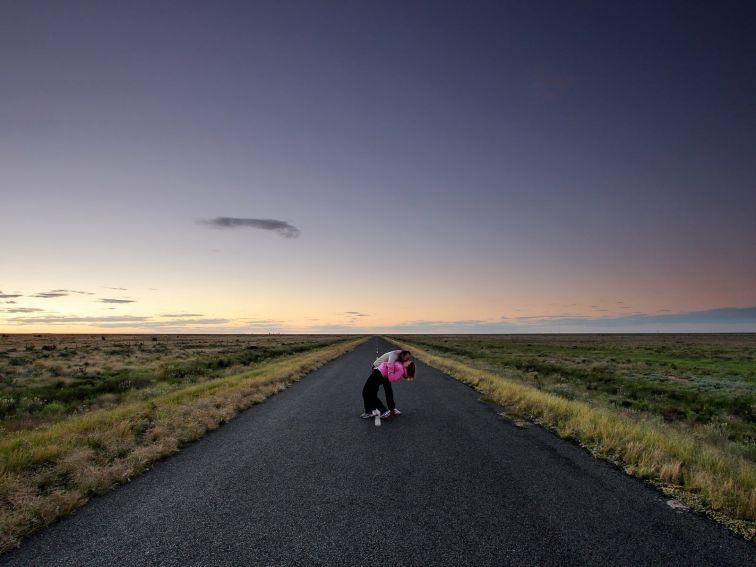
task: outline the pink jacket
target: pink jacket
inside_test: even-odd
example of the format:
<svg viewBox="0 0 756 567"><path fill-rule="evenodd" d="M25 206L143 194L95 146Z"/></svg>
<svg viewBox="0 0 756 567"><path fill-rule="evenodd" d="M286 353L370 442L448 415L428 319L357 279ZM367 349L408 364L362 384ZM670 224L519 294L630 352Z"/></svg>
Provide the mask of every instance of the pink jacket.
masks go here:
<svg viewBox="0 0 756 567"><path fill-rule="evenodd" d="M404 366L399 362L383 362L377 367L381 374L391 382L396 381L406 376Z"/></svg>

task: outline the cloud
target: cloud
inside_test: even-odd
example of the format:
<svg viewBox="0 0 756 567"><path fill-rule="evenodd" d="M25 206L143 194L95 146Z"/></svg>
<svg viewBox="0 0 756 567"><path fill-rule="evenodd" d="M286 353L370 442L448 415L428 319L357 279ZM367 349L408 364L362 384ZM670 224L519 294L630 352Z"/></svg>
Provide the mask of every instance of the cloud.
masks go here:
<svg viewBox="0 0 756 567"><path fill-rule="evenodd" d="M160 320L153 316L76 316L45 314L3 318L4 323L16 325L84 325L109 329L126 328L143 331L229 333L270 332L377 333L539 333L574 332L578 333L599 332L756 332L756 306L745 308L729 307L702 311L622 314L611 316L597 314L589 315L567 312L550 315L523 316L505 319L415 320L377 327L355 323L359 311L345 312L355 318L349 321L330 324L310 318L311 323L301 326L289 320L261 319L234 319L203 317L199 314L185 313L163 314L170 319ZM7 308L0 313L32 313L40 310L36 308Z"/></svg>
<svg viewBox="0 0 756 567"><path fill-rule="evenodd" d="M246 327L244 332L248 332L252 331L255 332L279 330L285 327L289 321L285 320L263 319L247 319L241 321Z"/></svg>
<svg viewBox="0 0 756 567"><path fill-rule="evenodd" d="M592 317L587 315L573 314L566 313L566 314L545 315L525 316L519 316L514 318L517 322L540 321L547 321L563 319L589 319Z"/></svg>
<svg viewBox="0 0 756 567"><path fill-rule="evenodd" d="M56 290L51 290L54 292L60 292L77 294L90 295L94 295L94 293L92 292L76 290L58 289Z"/></svg>
<svg viewBox="0 0 756 567"><path fill-rule="evenodd" d="M117 304L132 303L136 300L128 299L106 298L105 298L102 298L98 300L103 303Z"/></svg>
<svg viewBox="0 0 756 567"><path fill-rule="evenodd" d="M320 325L306 327L305 332L310 333L339 334L359 333L361 331L352 326L345 324L324 324Z"/></svg>
<svg viewBox="0 0 756 567"><path fill-rule="evenodd" d="M436 320L416 320L399 323L394 325L362 327L356 326L349 323L319 324L303 327L303 332L320 333L363 333L367 334L400 333L492 333L518 332L519 327L517 324L500 321L471 319L467 320L454 320L450 321Z"/></svg>
<svg viewBox="0 0 756 567"><path fill-rule="evenodd" d="M249 333L255 325L246 324L224 318L177 318L165 320L156 320L150 316L113 315L103 316L83 316L53 315L49 315L12 317L2 320L6 323L18 325L83 325L106 329L127 328L137 330L168 331L172 332L191 331L200 328L205 332L232 333L230 332ZM265 330L268 331L274 321L260 321L260 326L265 323ZM26 313L31 311L25 310L20 312ZM42 310L29 308L34 311Z"/></svg>
<svg viewBox="0 0 756 567"><path fill-rule="evenodd" d="M147 321L150 317L132 316L86 316L82 317L72 316L41 316L37 317L14 317L7 320L19 324L62 324L83 323L87 324L110 323L137 323Z"/></svg>
<svg viewBox="0 0 756 567"><path fill-rule="evenodd" d="M104 287L102 288L114 290L124 291L128 290L126 289L128 288L118 287L102 286Z"/></svg>
<svg viewBox="0 0 756 567"><path fill-rule="evenodd" d="M98 326L107 328L124 327L131 327L145 329L181 329L188 325L219 325L229 323L230 320L223 318L207 318L205 319L177 319L162 321L147 320L133 324L124 325L120 322L106 322Z"/></svg>
<svg viewBox="0 0 756 567"><path fill-rule="evenodd" d="M352 311L348 311L343 313L355 317L365 317L370 315L362 313L360 313L362 312Z"/></svg>
<svg viewBox="0 0 756 567"><path fill-rule="evenodd" d="M657 331L662 332L678 330L684 331L685 326L691 330L717 329L726 331L730 327L737 326L741 328L756 327L756 307L748 308L721 308L708 310L673 313L669 310L659 310L654 313L646 313L635 311L631 313L612 316L573 314L542 315L517 317L513 320L523 328L538 332L564 332L567 328L577 331L602 331L623 329L636 332L652 332ZM620 306L619 309L633 309L627 306Z"/></svg>
<svg viewBox="0 0 756 567"><path fill-rule="evenodd" d="M71 294L90 295L94 295L93 292L82 291L78 290L57 289L46 292L40 292L31 296L37 298L54 298L67 296Z"/></svg>
<svg viewBox="0 0 756 567"><path fill-rule="evenodd" d="M13 300L7 300L9 301L4 301L1 303L10 304L16 304L17 302Z"/></svg>
<svg viewBox="0 0 756 567"><path fill-rule="evenodd" d="M512 322L504 321L473 319L468 319L464 320L414 320L377 328L376 332L419 333L492 333L515 332L521 327L517 324ZM351 327L350 331L354 333L357 329Z"/></svg>
<svg viewBox="0 0 756 567"><path fill-rule="evenodd" d="M497 320L474 319L460 320L416 320L378 327L370 326L362 327L347 323L313 325L305 328L306 332L345 333L554 333L574 332L579 333L604 332L756 332L756 307L742 308L727 308L674 313L637 313L614 316L589 315L565 313L550 315L524 316L511 318L503 317Z"/></svg>
<svg viewBox="0 0 756 567"><path fill-rule="evenodd" d="M171 313L167 314L162 314L159 316L164 317L170 318L191 317L202 317L203 315L204 314L182 313L176 313L174 314Z"/></svg>
<svg viewBox="0 0 756 567"><path fill-rule="evenodd" d="M9 308L0 310L0 311L8 313L23 313L40 312L45 310L36 308L30 308L18 307L16 308Z"/></svg>
<svg viewBox="0 0 756 567"><path fill-rule="evenodd" d="M706 310L673 313L668 310L651 314L638 312L614 316L599 316L567 314L519 317L514 319L515 328L492 330L492 332L633 332L756 332L756 307L741 308L728 307ZM479 323L474 325L465 325L468 330L458 332L483 332L482 328L490 325Z"/></svg>
<svg viewBox="0 0 756 567"><path fill-rule="evenodd" d="M756 306L747 308L721 308L708 310L673 313L668 312L651 314L637 313L613 317L579 318L565 318L560 320L559 324L582 325L589 325L595 327L614 327L621 326L687 324L692 325L756 324Z"/></svg>
<svg viewBox="0 0 756 567"><path fill-rule="evenodd" d="M217 217L209 220L202 219L196 222L217 229L230 229L243 227L274 231L284 238L296 238L300 236L300 230L296 227L286 222L280 220L272 219L237 218L233 217Z"/></svg>
<svg viewBox="0 0 756 567"><path fill-rule="evenodd" d="M0 291L0 298L15 298L22 297L22 294L12 293L4 293Z"/></svg>

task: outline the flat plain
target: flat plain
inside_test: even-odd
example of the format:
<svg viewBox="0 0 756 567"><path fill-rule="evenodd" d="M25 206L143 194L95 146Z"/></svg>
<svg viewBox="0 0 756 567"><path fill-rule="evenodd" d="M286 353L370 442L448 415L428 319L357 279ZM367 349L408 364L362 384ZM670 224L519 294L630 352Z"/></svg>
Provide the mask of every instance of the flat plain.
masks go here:
<svg viewBox="0 0 756 567"><path fill-rule="evenodd" d="M395 383L395 397L403 414L384 421L380 428L358 417L362 410L361 390L376 354L392 348L385 340L371 339L322 366L291 387L246 411L127 483L84 506L73 515L27 538L20 547L0 557L0 566L43 565L47 567L81 565L204 567L210 565L375 565L564 566L609 565L742 566L755 564L756 547L697 514L674 507L654 489L538 426L517 427L469 387L418 360L417 380Z"/></svg>
<svg viewBox="0 0 756 567"><path fill-rule="evenodd" d="M435 354L450 356L474 367L499 373L545 392L599 406L607 406L671 424L752 461L756 461L756 334L645 334L613 335L606 334L540 335L409 335L396 337L422 346Z"/></svg>
<svg viewBox="0 0 756 567"><path fill-rule="evenodd" d="M92 496L102 494L144 471L156 461L174 453L229 420L243 410L284 389L319 366L353 348L362 339L342 336L240 335L236 336L54 335L3 335L0 345L0 409L0 552L18 543L21 538L82 506Z"/></svg>
<svg viewBox="0 0 756 567"><path fill-rule="evenodd" d="M668 494L682 499L689 506L705 513L752 540L756 535L756 334L677 335L663 334L603 335L542 335L408 335L392 337L396 345L412 350L422 360L477 388L484 399L503 405L508 416L517 422L535 422L581 444L595 455L613 462L630 474L652 482Z"/></svg>
<svg viewBox="0 0 756 567"><path fill-rule="evenodd" d="M8 432L31 429L59 421L71 415L115 406L136 399L142 400L193 384L224 376L230 376L283 356L306 352L315 348L326 346L344 338L336 335L111 335L5 334L0 338L0 431Z"/></svg>

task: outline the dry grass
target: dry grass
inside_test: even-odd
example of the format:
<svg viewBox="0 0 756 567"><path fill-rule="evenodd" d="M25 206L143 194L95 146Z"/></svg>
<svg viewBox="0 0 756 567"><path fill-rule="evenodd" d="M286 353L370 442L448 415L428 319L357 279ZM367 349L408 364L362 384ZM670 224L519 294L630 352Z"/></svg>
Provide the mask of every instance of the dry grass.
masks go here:
<svg viewBox="0 0 756 567"><path fill-rule="evenodd" d="M575 439L594 454L623 466L628 473L654 482L666 492L681 499L692 508L703 511L748 539L756 538L756 466L749 460L727 453L719 447L704 442L668 425L605 407L596 407L586 402L566 399L552 393L543 392L532 386L515 382L500 374L473 368L449 358L437 356L410 342L390 339L398 346L412 351L415 357L472 386L489 398L559 433L562 437Z"/></svg>
<svg viewBox="0 0 756 567"><path fill-rule="evenodd" d="M147 395L153 395L156 390L181 389L189 384L239 374L257 365L285 355L301 353L342 340L344 336L332 335L57 335L2 334L0 338L0 433L21 431L43 426L94 410L111 408Z"/></svg>
<svg viewBox="0 0 756 567"><path fill-rule="evenodd" d="M280 391L303 376L361 343L365 338L340 342L301 354L285 357L236 375L201 382L142 401L126 403L115 408L98 410L70 418L36 430L12 433L0 441L0 553L19 543L21 537L69 513L87 501L91 496L102 493L140 473L156 460L176 452L181 446L194 440L228 420L242 410Z"/></svg>

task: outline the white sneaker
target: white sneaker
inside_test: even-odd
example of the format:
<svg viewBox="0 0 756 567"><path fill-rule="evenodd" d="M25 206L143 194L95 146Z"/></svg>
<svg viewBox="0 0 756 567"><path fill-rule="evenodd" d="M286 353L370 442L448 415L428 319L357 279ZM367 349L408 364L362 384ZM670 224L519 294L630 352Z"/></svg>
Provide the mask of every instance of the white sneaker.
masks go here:
<svg viewBox="0 0 756 567"><path fill-rule="evenodd" d="M361 413L360 418L365 419L372 417L373 417L372 413L368 413L366 412L362 414Z"/></svg>
<svg viewBox="0 0 756 567"><path fill-rule="evenodd" d="M385 419L391 416L392 414L393 413L389 410L387 410L387 411L381 414L380 415L381 419Z"/></svg>
<svg viewBox="0 0 756 567"><path fill-rule="evenodd" d="M389 411L393 415L401 415L402 412L397 408L394 409Z"/></svg>

